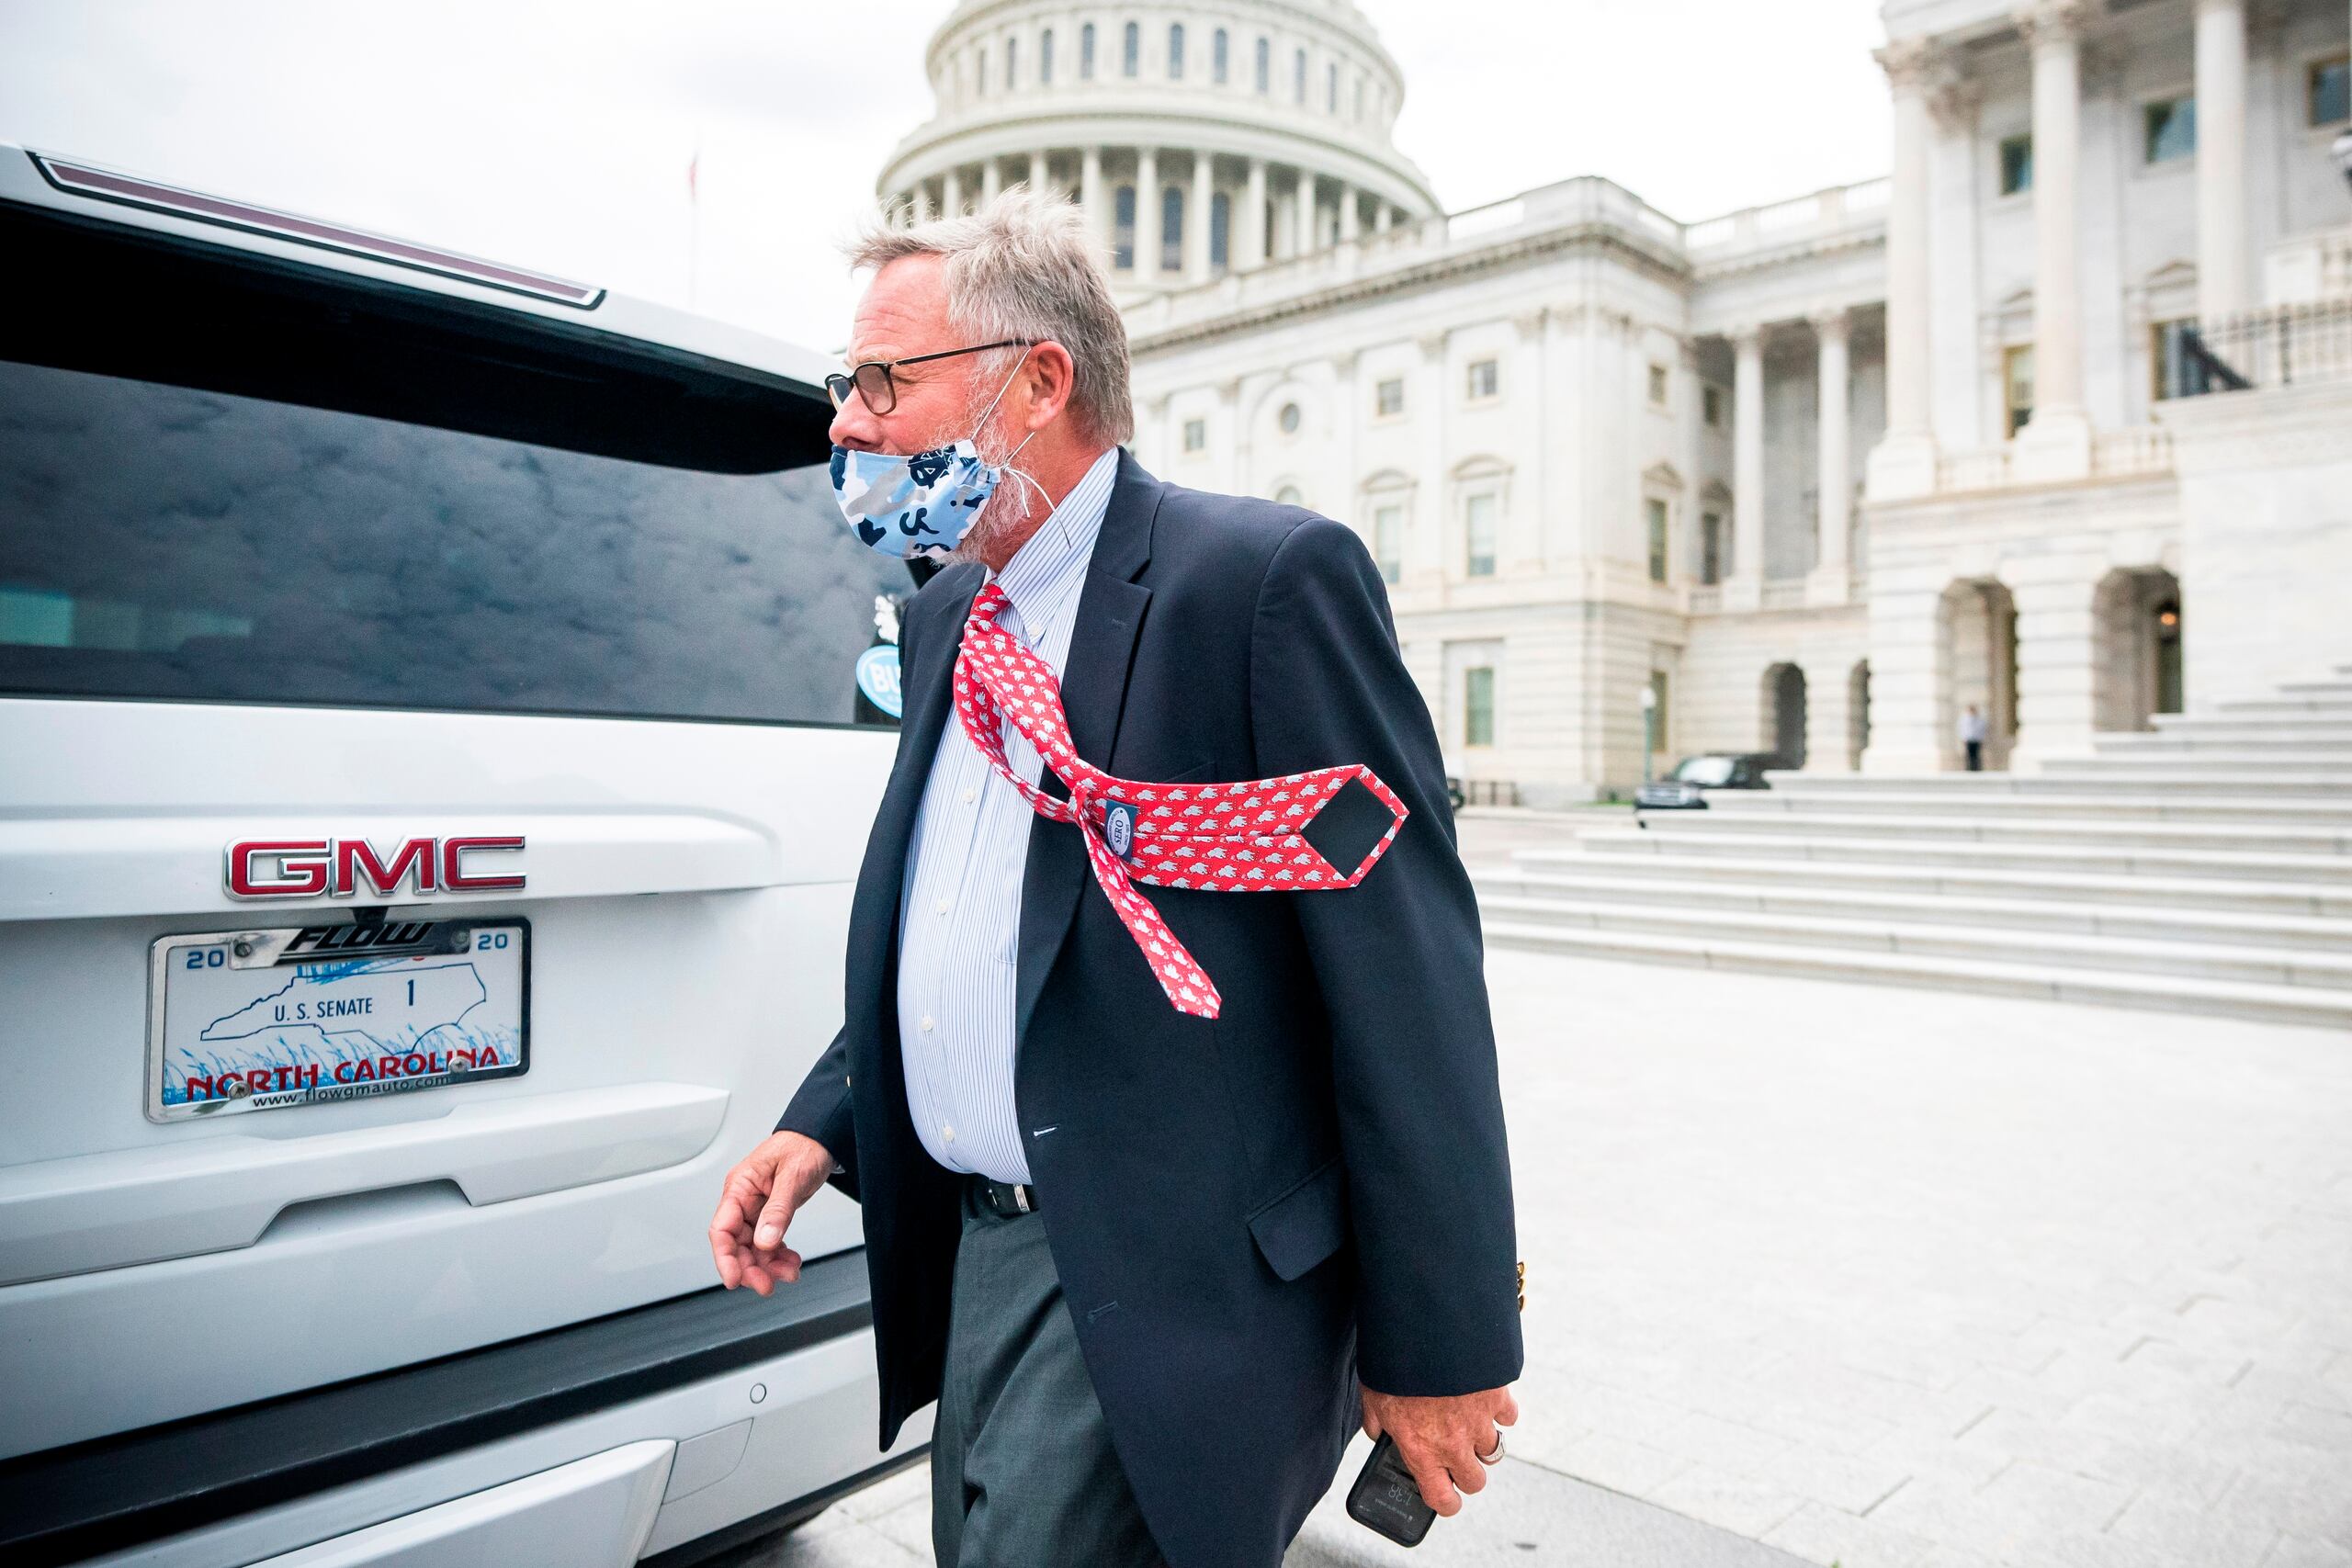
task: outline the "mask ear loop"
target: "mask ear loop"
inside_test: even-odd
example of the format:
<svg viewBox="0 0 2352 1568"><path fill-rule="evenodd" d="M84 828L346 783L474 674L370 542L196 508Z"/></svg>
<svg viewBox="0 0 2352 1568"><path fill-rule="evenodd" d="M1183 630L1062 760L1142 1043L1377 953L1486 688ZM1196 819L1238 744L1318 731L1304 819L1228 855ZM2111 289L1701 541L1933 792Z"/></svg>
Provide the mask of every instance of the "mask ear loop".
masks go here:
<svg viewBox="0 0 2352 1568"><path fill-rule="evenodd" d="M988 465L1001 474L1010 475L1035 491L1040 502L1047 505L1050 515L1053 511L1051 499L1034 477L1012 465L1012 460L1038 432L1032 430L999 463ZM1027 361L1027 352L1025 348L1023 355L975 423L974 434L976 442L978 434ZM1074 544L1065 519L1058 525L1067 544Z"/></svg>

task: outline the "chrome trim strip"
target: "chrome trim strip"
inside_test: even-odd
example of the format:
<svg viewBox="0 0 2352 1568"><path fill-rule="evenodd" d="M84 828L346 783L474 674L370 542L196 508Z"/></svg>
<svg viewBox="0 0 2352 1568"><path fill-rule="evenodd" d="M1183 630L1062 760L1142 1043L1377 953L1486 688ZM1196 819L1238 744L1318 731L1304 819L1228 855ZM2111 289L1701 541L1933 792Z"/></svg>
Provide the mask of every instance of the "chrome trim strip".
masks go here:
<svg viewBox="0 0 2352 1568"><path fill-rule="evenodd" d="M235 202L36 152L28 152L39 171L54 188L72 194L116 202L416 269L591 310L605 299L606 290L433 247L244 203Z"/></svg>

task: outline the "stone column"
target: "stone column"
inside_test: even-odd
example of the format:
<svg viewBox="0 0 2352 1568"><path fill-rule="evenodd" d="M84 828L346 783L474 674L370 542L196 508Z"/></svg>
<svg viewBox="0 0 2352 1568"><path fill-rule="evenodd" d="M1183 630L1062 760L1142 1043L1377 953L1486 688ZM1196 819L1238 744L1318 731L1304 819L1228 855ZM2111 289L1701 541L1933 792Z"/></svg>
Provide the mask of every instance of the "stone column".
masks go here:
<svg viewBox="0 0 2352 1568"><path fill-rule="evenodd" d="M1144 146L1136 151L1135 247L1134 270L1137 282L1155 282L1159 279L1161 239L1159 183L1157 149Z"/></svg>
<svg viewBox="0 0 2352 1568"><path fill-rule="evenodd" d="M961 173L958 168L951 167L944 172L943 178L943 216L953 218L963 214Z"/></svg>
<svg viewBox="0 0 2352 1568"><path fill-rule="evenodd" d="M1339 186L1339 243L1343 246L1353 245L1361 236L1361 219L1358 204L1358 192L1351 186L1343 183Z"/></svg>
<svg viewBox="0 0 2352 1568"><path fill-rule="evenodd" d="M1027 182L1032 191L1043 194L1050 192L1048 152L1038 148L1029 153Z"/></svg>
<svg viewBox="0 0 2352 1568"><path fill-rule="evenodd" d="M1298 220L1301 187L1308 176L1304 170L1295 170L1293 180L1288 189L1278 197L1273 247L1273 260L1287 261L1298 255L1300 233Z"/></svg>
<svg viewBox="0 0 2352 1568"><path fill-rule="evenodd" d="M1361 514L1356 453L1357 432L1363 421L1355 380L1360 353L1352 348L1335 353L1330 358L1333 374L1331 402L1333 467L1328 476L1329 493L1312 498L1325 513L1358 530L1369 549L1374 547L1368 516Z"/></svg>
<svg viewBox="0 0 2352 1568"><path fill-rule="evenodd" d="M2017 573L2010 586L2017 618L2018 684L2007 704L2001 703L1998 682L2007 677L2004 670L1996 676L1995 702L1987 707L1996 719L2004 709L2018 714L2018 732L2014 746L1987 745L1988 760L1997 755L2011 773L2039 773L2046 758L2081 755L2090 750L2095 726L2098 624L2090 586L2098 569L2079 560L2059 556L2037 558L2035 565Z"/></svg>
<svg viewBox="0 0 2352 1568"><path fill-rule="evenodd" d="M1764 335L1759 326L1736 328L1731 335L1735 350L1735 384L1732 402L1734 472L1732 569L1724 579L1723 603L1726 609L1755 608L1760 604L1765 549Z"/></svg>
<svg viewBox="0 0 2352 1568"><path fill-rule="evenodd" d="M1267 253L1266 216L1267 197L1267 172L1264 159L1253 157L1248 161L1245 187L1235 230L1237 238L1231 270L1238 273L1255 270L1263 265Z"/></svg>
<svg viewBox="0 0 2352 1568"><path fill-rule="evenodd" d="M1541 306L1512 318L1517 336L1510 370L1509 396L1514 410L1513 432L1521 454L1504 518L1505 532L1499 547L1502 570L1511 572L1541 569L1547 512L1553 492L1548 479L1549 444L1546 440L1546 333L1552 312Z"/></svg>
<svg viewBox="0 0 2352 1568"><path fill-rule="evenodd" d="M980 194L980 202L984 206L992 201L1000 194L1001 187L1001 175L1000 161L996 156L990 156L983 161Z"/></svg>
<svg viewBox="0 0 2352 1568"><path fill-rule="evenodd" d="M1412 393L1411 416L1420 437L1417 504L1406 552L1405 585L1433 587L1445 576L1448 488L1445 460L1447 333L1442 331L1420 336L1421 371Z"/></svg>
<svg viewBox="0 0 2352 1568"><path fill-rule="evenodd" d="M1184 232L1189 276L1193 283L1205 283L1212 278L1211 220L1214 194L1214 156L1204 150L1194 152L1193 181ZM1232 240L1228 231L1228 248Z"/></svg>
<svg viewBox="0 0 2352 1568"><path fill-rule="evenodd" d="M2248 70L2245 0L2198 0L2195 27L2195 85L2199 232L2199 306L2201 318L2210 321L2251 307L2246 151Z"/></svg>
<svg viewBox="0 0 2352 1568"><path fill-rule="evenodd" d="M1396 209L1385 200L1377 200L1374 207L1374 230L1375 234L1386 234L1392 229Z"/></svg>
<svg viewBox="0 0 2352 1568"><path fill-rule="evenodd" d="M1905 39L1887 45L1875 55L1889 77L1894 104L1893 167L1887 221L1886 363L1888 421L1884 434L1870 455L1868 489L1874 500L1932 494L1936 484L1937 451L1930 403L1930 113L1927 96L1939 59L1923 39Z"/></svg>
<svg viewBox="0 0 2352 1568"><path fill-rule="evenodd" d="M1238 400L1242 383L1237 376L1219 382L1216 388L1217 411L1211 433L1212 440L1223 443L1224 460L1221 489L1227 494L1246 494L1250 492L1245 476L1246 457L1243 433L1238 420Z"/></svg>
<svg viewBox="0 0 2352 1568"><path fill-rule="evenodd" d="M929 188L928 180L916 182L911 194L912 201L911 211L913 221L919 224L929 220L933 215L930 207Z"/></svg>
<svg viewBox="0 0 2352 1568"><path fill-rule="evenodd" d="M1101 148L1089 144L1081 152L1079 199L1094 236L1107 246L1112 215L1104 195Z"/></svg>
<svg viewBox="0 0 2352 1568"><path fill-rule="evenodd" d="M2035 405L2031 421L2018 441L2012 467L2017 478L2030 482L2086 478L2090 468L2090 427L2085 402L2081 320L2079 198L2082 30L2087 12L2083 0L2041 0L2016 18L2031 50L2035 243L2034 325Z"/></svg>
<svg viewBox="0 0 2352 1568"><path fill-rule="evenodd" d="M1818 400L1818 545L1815 570L1819 592L1808 591L1808 602L1844 603L1849 576L1849 538L1851 517L1849 354L1849 323L1847 310L1838 308L1815 316L1811 321L1817 336Z"/></svg>

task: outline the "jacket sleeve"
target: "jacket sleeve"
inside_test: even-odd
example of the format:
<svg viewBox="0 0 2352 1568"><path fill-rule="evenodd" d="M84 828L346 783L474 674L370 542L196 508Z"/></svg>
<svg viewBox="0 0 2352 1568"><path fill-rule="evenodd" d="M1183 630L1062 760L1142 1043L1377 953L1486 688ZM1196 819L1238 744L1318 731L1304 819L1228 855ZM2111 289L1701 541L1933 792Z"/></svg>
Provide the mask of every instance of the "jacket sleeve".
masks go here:
<svg viewBox="0 0 2352 1568"><path fill-rule="evenodd" d="M1333 1074L1359 1272L1359 1372L1369 1388L1398 1395L1453 1395L1510 1383L1521 1370L1511 1181L1476 899L1456 849L1440 748L1427 708L1399 654L1379 572L1353 531L1319 516L1297 526L1277 549L1261 585L1252 629L1250 712L1259 762L1270 775L1356 761L1367 765L1401 797L1410 814L1385 856L1354 889L1291 895L1330 1024Z"/></svg>
<svg viewBox="0 0 2352 1568"><path fill-rule="evenodd" d="M854 1200L858 1196L847 1032L844 1027L813 1066L789 1102L775 1130L797 1132L816 1141L833 1156L836 1168L828 1180Z"/></svg>
<svg viewBox="0 0 2352 1568"><path fill-rule="evenodd" d="M837 1165L828 1181L855 1201L858 1197L857 1167L846 1024L806 1076L784 1112L775 1130L797 1132L817 1141L832 1155ZM902 670L911 670L913 662L912 642L917 617L910 606L900 615L900 649ZM844 1018L856 1016L854 998L845 998ZM866 856L870 862L874 852L870 834Z"/></svg>

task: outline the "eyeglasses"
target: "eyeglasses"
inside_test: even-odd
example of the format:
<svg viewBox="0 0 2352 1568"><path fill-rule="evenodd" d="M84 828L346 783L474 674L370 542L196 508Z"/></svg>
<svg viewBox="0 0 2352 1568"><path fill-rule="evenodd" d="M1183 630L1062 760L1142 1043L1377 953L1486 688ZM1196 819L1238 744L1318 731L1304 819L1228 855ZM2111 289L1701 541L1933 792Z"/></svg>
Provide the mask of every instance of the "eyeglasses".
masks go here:
<svg viewBox="0 0 2352 1568"><path fill-rule="evenodd" d="M869 412L876 415L887 415L895 410L896 393L892 374L894 368L1010 346L1034 346L1039 340L1013 339L909 357L890 362L865 362L846 374L833 373L825 377L825 385L836 410L844 405L854 389L863 398Z"/></svg>

